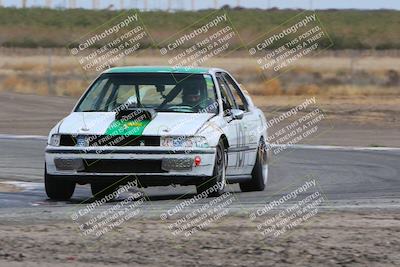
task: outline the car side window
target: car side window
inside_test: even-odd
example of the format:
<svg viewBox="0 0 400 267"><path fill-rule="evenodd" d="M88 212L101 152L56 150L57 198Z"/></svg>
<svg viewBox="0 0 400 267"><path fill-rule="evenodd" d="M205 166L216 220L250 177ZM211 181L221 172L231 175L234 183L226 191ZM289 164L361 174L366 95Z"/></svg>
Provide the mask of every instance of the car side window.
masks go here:
<svg viewBox="0 0 400 267"><path fill-rule="evenodd" d="M235 82L228 74L224 73L224 78L232 94L239 109L243 110L244 111L248 111L248 105L246 100L243 94L238 86Z"/></svg>
<svg viewBox="0 0 400 267"><path fill-rule="evenodd" d="M233 99L231 95L229 94L227 86L223 78L219 75L217 75L217 79L220 89L223 105L223 111L230 110L235 107L235 104Z"/></svg>

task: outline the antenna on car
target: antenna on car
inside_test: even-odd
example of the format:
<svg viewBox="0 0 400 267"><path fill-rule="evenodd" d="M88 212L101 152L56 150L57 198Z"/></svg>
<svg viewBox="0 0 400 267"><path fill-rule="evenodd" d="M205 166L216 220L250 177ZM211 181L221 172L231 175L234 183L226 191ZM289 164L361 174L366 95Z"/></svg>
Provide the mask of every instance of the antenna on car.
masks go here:
<svg viewBox="0 0 400 267"><path fill-rule="evenodd" d="M88 129L85 119L85 114L84 116L85 112L82 112L82 116L84 127L81 128L82 131L89 131L89 127Z"/></svg>

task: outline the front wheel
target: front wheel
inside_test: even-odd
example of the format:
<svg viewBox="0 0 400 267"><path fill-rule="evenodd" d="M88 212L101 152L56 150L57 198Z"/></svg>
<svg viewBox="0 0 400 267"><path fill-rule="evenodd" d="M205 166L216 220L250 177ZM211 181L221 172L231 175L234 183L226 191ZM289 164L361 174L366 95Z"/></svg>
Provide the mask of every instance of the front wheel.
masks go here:
<svg viewBox="0 0 400 267"><path fill-rule="evenodd" d="M255 165L254 165L252 173L252 178L250 181L241 183L239 185L242 192L259 191L263 191L265 188L268 178L268 159L267 150L263 140L261 140L261 142L258 148L257 153Z"/></svg>
<svg viewBox="0 0 400 267"><path fill-rule="evenodd" d="M216 155L214 167L213 176L207 180L207 181L200 185L196 186L197 191L198 195L204 192L207 192L207 196L216 197L220 196L225 192L226 180L226 167L227 163L226 156L226 152L222 140L220 140L218 145L216 149Z"/></svg>
<svg viewBox="0 0 400 267"><path fill-rule="evenodd" d="M53 200L60 200L62 201L69 200L73 194L75 189L76 183L74 182L62 180L61 179L56 177L57 176L48 175L45 166L45 172L44 176L45 184L45 190L48 197Z"/></svg>

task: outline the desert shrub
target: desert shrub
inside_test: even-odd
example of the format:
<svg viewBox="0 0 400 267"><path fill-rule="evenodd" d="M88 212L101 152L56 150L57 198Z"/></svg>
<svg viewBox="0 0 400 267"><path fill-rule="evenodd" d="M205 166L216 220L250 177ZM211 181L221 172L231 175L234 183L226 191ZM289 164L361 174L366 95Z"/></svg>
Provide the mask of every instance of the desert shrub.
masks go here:
<svg viewBox="0 0 400 267"><path fill-rule="evenodd" d="M293 93L295 95L315 95L320 93L320 91L321 91L319 86L314 84L305 84L307 85L302 85L295 88L290 92Z"/></svg>
<svg viewBox="0 0 400 267"><path fill-rule="evenodd" d="M48 90L48 86L46 82L42 79L28 79L25 77L17 75L9 75L3 82L3 84L0 90L10 91L13 92L27 94L47 95L49 94Z"/></svg>
<svg viewBox="0 0 400 267"><path fill-rule="evenodd" d="M386 75L388 80L386 84L386 85L391 86L396 86L400 84L400 77L399 73L395 70L388 70L386 73Z"/></svg>
<svg viewBox="0 0 400 267"><path fill-rule="evenodd" d="M58 82L57 82L55 91L57 95L62 96L68 96L77 97L81 96L85 89L87 88L88 84L85 80L62 80Z"/></svg>
<svg viewBox="0 0 400 267"><path fill-rule="evenodd" d="M279 79L274 79L266 81L265 81L255 88L254 87L251 93L255 95L279 95L283 94L283 91Z"/></svg>

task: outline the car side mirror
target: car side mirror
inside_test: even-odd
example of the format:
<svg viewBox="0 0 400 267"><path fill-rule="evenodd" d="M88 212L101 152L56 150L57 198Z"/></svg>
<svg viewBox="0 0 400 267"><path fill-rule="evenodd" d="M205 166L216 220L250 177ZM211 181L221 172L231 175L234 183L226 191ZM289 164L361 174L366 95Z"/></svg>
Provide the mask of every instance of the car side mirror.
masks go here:
<svg viewBox="0 0 400 267"><path fill-rule="evenodd" d="M239 109L232 109L231 111L232 117L234 120L238 120L242 119L244 115L244 111Z"/></svg>

